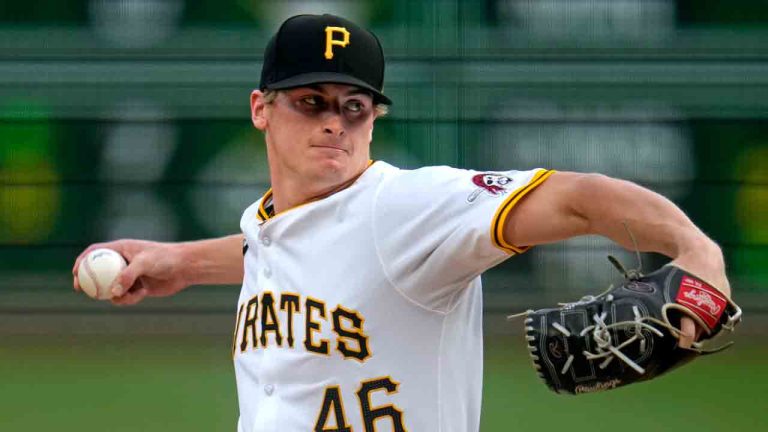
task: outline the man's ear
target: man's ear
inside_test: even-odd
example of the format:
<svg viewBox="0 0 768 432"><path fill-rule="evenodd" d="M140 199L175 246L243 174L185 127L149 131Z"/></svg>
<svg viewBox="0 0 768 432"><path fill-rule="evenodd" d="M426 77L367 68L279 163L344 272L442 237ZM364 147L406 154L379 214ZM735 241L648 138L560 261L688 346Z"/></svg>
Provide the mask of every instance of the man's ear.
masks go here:
<svg viewBox="0 0 768 432"><path fill-rule="evenodd" d="M250 101L252 122L255 128L264 131L267 126L267 121L265 115L265 110L266 104L264 100L264 93L259 90L254 90L251 94Z"/></svg>

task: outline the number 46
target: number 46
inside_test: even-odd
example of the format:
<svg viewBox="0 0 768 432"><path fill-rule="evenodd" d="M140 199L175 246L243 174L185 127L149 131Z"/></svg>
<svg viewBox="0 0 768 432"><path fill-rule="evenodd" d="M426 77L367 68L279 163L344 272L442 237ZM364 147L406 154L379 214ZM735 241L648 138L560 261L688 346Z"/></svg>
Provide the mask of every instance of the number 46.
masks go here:
<svg viewBox="0 0 768 432"><path fill-rule="evenodd" d="M364 428L364 432L375 432L375 421L384 418L391 419L395 432L407 432L403 424L403 412L392 404L376 407L371 407L370 394L377 391L384 391L388 394L396 393L399 383L392 381L390 377L382 377L362 382L360 389L356 392L360 405ZM313 432L354 432L347 420L339 386L331 386L326 388L321 408ZM335 426L326 426L332 417L335 421Z"/></svg>

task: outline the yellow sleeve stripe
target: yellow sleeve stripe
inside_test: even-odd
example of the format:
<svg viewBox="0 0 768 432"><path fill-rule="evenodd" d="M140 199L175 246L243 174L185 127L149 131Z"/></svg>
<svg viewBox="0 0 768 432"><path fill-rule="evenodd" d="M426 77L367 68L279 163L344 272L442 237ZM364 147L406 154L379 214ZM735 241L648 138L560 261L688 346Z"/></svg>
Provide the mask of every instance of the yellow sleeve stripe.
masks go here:
<svg viewBox="0 0 768 432"><path fill-rule="evenodd" d="M495 214L491 224L491 237L493 245L510 254L520 254L531 248L530 246L522 247L518 247L507 243L504 239L504 228L508 215L515 205L528 193L540 185L551 175L556 171L554 170L539 170L528 183L515 191L502 202Z"/></svg>

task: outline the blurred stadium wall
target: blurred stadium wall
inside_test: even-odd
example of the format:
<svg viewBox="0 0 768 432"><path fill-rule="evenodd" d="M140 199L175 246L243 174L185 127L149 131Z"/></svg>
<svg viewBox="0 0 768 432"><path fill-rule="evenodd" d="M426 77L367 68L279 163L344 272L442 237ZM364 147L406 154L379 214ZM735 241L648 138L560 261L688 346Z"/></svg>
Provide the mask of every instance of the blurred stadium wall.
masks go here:
<svg viewBox="0 0 768 432"><path fill-rule="evenodd" d="M768 63L768 6L764 1L582 0L287 1L84 0L78 1L4 2L0 10L0 306L3 331L33 331L28 326L50 314L125 314L70 294L68 271L73 259L88 243L126 236L162 240L188 240L237 232L240 212L269 186L262 140L249 124L248 95L258 84L262 49L281 19L296 13L328 11L348 16L369 26L379 35L388 58L385 90L395 102L391 114L376 127L373 156L406 167L441 164L492 170L543 166L563 170L595 171L635 181L660 192L681 205L702 228L724 246L736 294L749 309L763 311L768 287ZM535 249L487 274L488 307L506 310L547 304L552 298L577 297L615 277L604 255L614 252L633 265L634 257L595 237ZM148 302L145 308L230 315L236 291L199 288L178 299ZM644 263L648 269L664 261L647 256Z"/></svg>
<svg viewBox="0 0 768 432"><path fill-rule="evenodd" d="M148 301L134 308L119 309L72 294L70 269L76 254L90 243L124 237L160 240L189 240L237 232L240 212L269 186L262 140L249 123L248 95L258 84L263 46L283 18L301 12L333 12L364 23L380 37L388 59L385 91L395 102L390 114L376 125L373 156L404 167L441 164L488 170L537 167L600 172L640 183L662 193L681 205L699 225L724 247L735 292L748 317L762 316L768 304L768 57L768 2L749 0L283 0L41 0L33 2L7 0L0 3L0 339L18 335L161 334L228 335L232 324L237 288L195 287L174 298ZM578 297L606 285L617 276L604 256L611 252L633 266L634 256L594 237L535 249L487 273L485 293L491 332L507 331L500 314ZM645 255L644 265L647 270L665 262L661 257Z"/></svg>

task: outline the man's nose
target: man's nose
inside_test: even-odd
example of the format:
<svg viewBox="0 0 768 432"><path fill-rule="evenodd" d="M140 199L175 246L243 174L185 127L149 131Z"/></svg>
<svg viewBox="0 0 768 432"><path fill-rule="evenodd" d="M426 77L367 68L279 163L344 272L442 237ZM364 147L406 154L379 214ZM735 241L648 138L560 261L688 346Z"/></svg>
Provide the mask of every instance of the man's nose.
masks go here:
<svg viewBox="0 0 768 432"><path fill-rule="evenodd" d="M323 125L323 129L324 133L332 135L338 137L343 136L345 132L341 117L338 113L331 113L325 120Z"/></svg>

